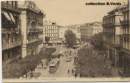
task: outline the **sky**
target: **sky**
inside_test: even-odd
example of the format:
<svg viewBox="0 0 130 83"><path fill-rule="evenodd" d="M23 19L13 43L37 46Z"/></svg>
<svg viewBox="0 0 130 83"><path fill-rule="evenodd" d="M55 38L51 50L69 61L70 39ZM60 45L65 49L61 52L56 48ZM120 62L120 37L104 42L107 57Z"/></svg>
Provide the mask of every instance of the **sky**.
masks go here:
<svg viewBox="0 0 130 83"><path fill-rule="evenodd" d="M115 1L113 2L125 2L125 0L34 0L34 1L40 9L44 10L44 11L46 15L46 16L45 20L48 20L53 21L60 25L64 25L79 24L88 23L86 22L102 21L102 17L108 12L114 8L115 8L115 5L113 6L114 5L110 5L106 6L108 5L103 6L97 5L90 6L90 5L88 6L84 4L87 2L107 2L107 1L111 2Z"/></svg>

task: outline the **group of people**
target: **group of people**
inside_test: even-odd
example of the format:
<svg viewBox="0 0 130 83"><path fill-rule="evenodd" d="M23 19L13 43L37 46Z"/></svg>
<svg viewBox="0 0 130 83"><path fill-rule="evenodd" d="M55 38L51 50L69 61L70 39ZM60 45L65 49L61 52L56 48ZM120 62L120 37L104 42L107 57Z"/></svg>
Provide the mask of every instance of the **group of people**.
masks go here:
<svg viewBox="0 0 130 83"><path fill-rule="evenodd" d="M75 76L76 78L78 75L74 69L70 70L68 68L68 74L71 74Z"/></svg>

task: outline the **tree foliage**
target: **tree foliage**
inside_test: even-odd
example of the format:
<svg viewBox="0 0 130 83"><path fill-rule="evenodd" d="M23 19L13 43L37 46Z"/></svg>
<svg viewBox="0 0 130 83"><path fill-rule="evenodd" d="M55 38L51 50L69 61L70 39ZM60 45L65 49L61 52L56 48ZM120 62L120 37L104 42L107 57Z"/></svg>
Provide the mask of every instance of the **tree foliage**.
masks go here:
<svg viewBox="0 0 130 83"><path fill-rule="evenodd" d="M95 34L92 39L92 43L95 47L99 49L103 49L103 33L97 33L99 34Z"/></svg>
<svg viewBox="0 0 130 83"><path fill-rule="evenodd" d="M64 37L65 35L65 41L68 47L73 47L76 43L76 35L70 30L68 30L66 31Z"/></svg>
<svg viewBox="0 0 130 83"><path fill-rule="evenodd" d="M19 78L19 77L24 75L28 73L29 71L33 71L36 67L39 63L40 65L40 62L42 59L49 58L53 52L55 52L56 49L54 48L44 48L45 50L42 49L39 54L39 55L26 56L25 58L21 59L16 62L9 63L3 66L2 69L3 70L2 73L3 77L6 78Z"/></svg>
<svg viewBox="0 0 130 83"><path fill-rule="evenodd" d="M50 40L50 37L46 36L45 39L46 43L48 44Z"/></svg>

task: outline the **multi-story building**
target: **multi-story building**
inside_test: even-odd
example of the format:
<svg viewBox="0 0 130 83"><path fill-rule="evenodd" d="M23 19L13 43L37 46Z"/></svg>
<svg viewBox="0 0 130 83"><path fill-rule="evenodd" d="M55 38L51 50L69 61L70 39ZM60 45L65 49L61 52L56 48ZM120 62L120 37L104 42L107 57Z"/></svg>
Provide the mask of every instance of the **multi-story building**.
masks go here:
<svg viewBox="0 0 130 83"><path fill-rule="evenodd" d="M89 38L91 38L93 34L92 35L93 30L92 26L89 25L91 24L83 24L85 25L81 25L80 28L81 41L87 41L91 39Z"/></svg>
<svg viewBox="0 0 130 83"><path fill-rule="evenodd" d="M59 26L59 39L61 42L62 43L66 42L65 41L65 32L69 29L65 26L61 26L60 28Z"/></svg>
<svg viewBox="0 0 130 83"><path fill-rule="evenodd" d="M99 33L103 31L102 24L101 22L92 22L90 23L82 24L79 29L80 29L81 40L84 41L92 40L91 39L93 35L94 37L94 35Z"/></svg>
<svg viewBox="0 0 130 83"><path fill-rule="evenodd" d="M91 42L94 46L95 44L95 47L99 47L100 46L101 48L102 44L103 37L102 33L103 35L103 30L102 23L100 22L93 22L89 25L91 25L93 29L92 34Z"/></svg>
<svg viewBox="0 0 130 83"><path fill-rule="evenodd" d="M128 74L130 75L130 69L129 65L130 63L129 59L130 61L129 55L130 55L129 51L130 52L129 48L130 46L129 47L130 42L129 37L130 39L130 31L129 33L130 28L128 24L130 19L129 16L129 12L130 12L128 8L129 7L125 5L125 6L118 7L115 9L109 12L107 16L104 16L103 21L103 27L104 39L103 37L104 41L104 46L106 47L108 54L108 55L112 62L113 66L118 68L120 72L121 73L127 75L125 74L129 75Z"/></svg>
<svg viewBox="0 0 130 83"><path fill-rule="evenodd" d="M48 24L44 25L44 35L45 37L49 37L49 43L53 44L57 44L59 41L59 28L60 26L55 23L50 23L52 24ZM45 43L47 42L45 41L44 41Z"/></svg>
<svg viewBox="0 0 130 83"><path fill-rule="evenodd" d="M93 22L92 24L91 22L92 29L93 27L93 35L95 35L99 33L103 32L103 30L102 23L100 22Z"/></svg>
<svg viewBox="0 0 130 83"><path fill-rule="evenodd" d="M122 27L121 25L122 31L121 40L120 45L121 43L121 52L119 56L119 64L120 62L119 67L121 73L127 75L125 76L130 76L130 24L129 26L130 22L130 15L129 17L130 13L130 8L129 10L128 5L127 5L123 7L122 8L123 20L121 22Z"/></svg>
<svg viewBox="0 0 130 83"><path fill-rule="evenodd" d="M14 1L2 1L2 14L1 12L2 20L2 54L3 62L6 61L11 61L17 58L24 57L28 55L37 55L40 50L41 43L42 45L43 33L43 19L44 15L41 10L36 7L35 3L34 3L31 1L18 1L20 2ZM9 59L10 58L12 59Z"/></svg>
<svg viewBox="0 0 130 83"><path fill-rule="evenodd" d="M36 5L33 1L21 1L21 2L19 1L18 5L21 12L20 16L21 22L21 26L22 42L22 57L25 57L29 55L38 55L39 51L40 51L40 47L43 42L43 39L41 35L43 35L43 28L42 30L43 24L43 19L44 15L43 13Z"/></svg>
<svg viewBox="0 0 130 83"><path fill-rule="evenodd" d="M79 25L70 25L68 26L60 26L59 29L59 37L61 42L63 43L65 40L65 33L67 30L71 30L76 36L77 40L78 43L80 40L80 36L81 38L80 33Z"/></svg>
<svg viewBox="0 0 130 83"><path fill-rule="evenodd" d="M21 48L22 44L21 40L22 40L21 38L20 27L21 29L20 24L20 20L19 15L20 17L20 12L18 8L18 3L15 1L2 1L1 4L1 13L2 29L1 27L2 31L2 60L3 62L7 62L20 57L21 55Z"/></svg>
<svg viewBox="0 0 130 83"><path fill-rule="evenodd" d="M80 28L79 30L80 26L81 25L71 25L66 27L73 32L74 33L75 33L77 39L80 39L81 35L80 34Z"/></svg>

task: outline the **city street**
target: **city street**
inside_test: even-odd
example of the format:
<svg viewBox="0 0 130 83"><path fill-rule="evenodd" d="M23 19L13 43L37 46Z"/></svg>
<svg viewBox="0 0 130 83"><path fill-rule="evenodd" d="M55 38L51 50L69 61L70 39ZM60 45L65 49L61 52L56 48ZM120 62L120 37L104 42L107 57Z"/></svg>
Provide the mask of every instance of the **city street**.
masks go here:
<svg viewBox="0 0 130 83"><path fill-rule="evenodd" d="M35 1L37 0L25 1L27 0L21 1L5 1L7 0L1 2L1 34L2 40L1 38L2 65L2 78L7 79L23 79L27 80L32 79L44 79L49 78L53 79L62 78L93 78L97 77L99 78L103 77L107 78L112 77L130 77L130 32L129 19L130 21L129 14L129 5L127 0L119 0L119 2L109 2L109 0L106 2L96 2L92 0L88 2L88 0L53 0L55 1L47 0L41 0ZM101 7L97 7L97 5L102 5ZM97 11L91 11L95 9ZM94 6L92 7L88 5ZM104 5L108 6L103 6Z"/></svg>
<svg viewBox="0 0 130 83"><path fill-rule="evenodd" d="M60 62L58 67L56 71L57 72L51 73L49 71L49 67L48 65L46 69L42 68L41 69L41 65L37 65L39 66L35 69L34 73L39 73L39 74L38 78L41 79L47 77L74 77L74 72L72 75L72 69L74 69L74 52L71 53L73 54L69 55L68 56L72 56L71 60L69 61L67 61L67 56L66 56L64 55L66 54L62 54L65 56L62 56L60 58ZM66 51L71 50L69 49L64 48L66 47L57 47L57 49L59 52L62 51ZM72 50L70 51L75 51L73 50L71 49ZM66 52L62 52L64 53Z"/></svg>
<svg viewBox="0 0 130 83"><path fill-rule="evenodd" d="M41 64L37 65L36 69L35 70L34 72L33 70L33 76L31 78L43 79L46 78L55 78L59 77L57 78L63 77L61 78L68 77L66 78L72 77L70 78L75 77L76 73L77 74L79 78L80 77L79 75L80 73L81 77L84 75L96 77L94 76L100 76L104 75L109 76L119 76L117 71L113 68L111 66L109 60L105 59L105 56L99 54L97 50L95 49L94 49L93 45L89 42L87 42L83 44L78 48L77 49L67 48L63 46L55 46L57 52L62 53L62 57L61 55L59 59L59 64L55 72L50 72L50 69L49 64L45 66L45 63L46 59L42 60L44 61L43 65L44 63L43 68ZM82 61L84 62L85 61L84 65L80 65L80 68L78 69L83 70L79 72L75 71L77 67L76 67L77 65L75 64L82 62ZM84 53L83 51L82 53L79 57L77 53L81 50L85 48L86 49ZM75 62L74 60L76 56L77 58L77 55L79 60L77 63L77 61ZM96 64L96 63L100 63L100 64ZM103 65L100 65L101 63Z"/></svg>

